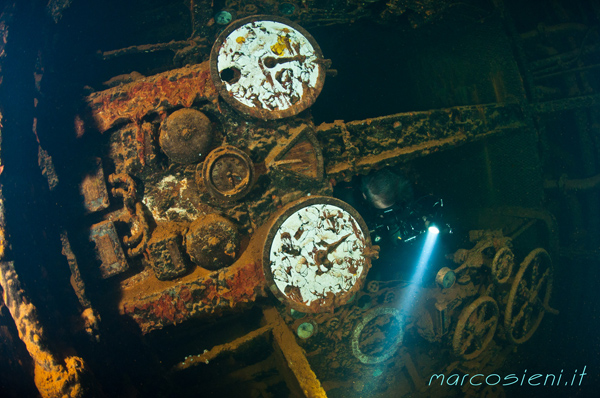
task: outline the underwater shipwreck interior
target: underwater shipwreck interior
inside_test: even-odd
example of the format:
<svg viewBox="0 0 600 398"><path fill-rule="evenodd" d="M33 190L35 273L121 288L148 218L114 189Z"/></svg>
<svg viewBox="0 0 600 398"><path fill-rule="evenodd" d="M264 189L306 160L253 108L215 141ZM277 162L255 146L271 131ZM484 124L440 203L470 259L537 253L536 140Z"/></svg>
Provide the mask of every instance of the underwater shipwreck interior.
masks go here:
<svg viewBox="0 0 600 398"><path fill-rule="evenodd" d="M4 0L0 8L0 397L591 397L600 381L599 291L600 262L600 2L581 0L126 0L87 1L79 0Z"/></svg>

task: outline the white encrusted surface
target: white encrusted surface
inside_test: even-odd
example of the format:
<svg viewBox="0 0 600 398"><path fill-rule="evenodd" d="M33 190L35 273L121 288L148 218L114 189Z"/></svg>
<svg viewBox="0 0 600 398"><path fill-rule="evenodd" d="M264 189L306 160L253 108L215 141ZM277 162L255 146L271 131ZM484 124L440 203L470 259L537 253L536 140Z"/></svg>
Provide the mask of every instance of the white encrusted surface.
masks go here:
<svg viewBox="0 0 600 398"><path fill-rule="evenodd" d="M240 71L241 75L238 81L232 84L225 82L226 87L236 100L249 107L281 111L289 108L304 96L304 85L311 88L315 87L317 83L319 72L318 64L314 62L317 58L313 46L300 32L285 24L273 21L256 21L244 25L231 32L225 40L218 54L217 69L219 73L228 68L234 68ZM264 64L265 58L272 57L276 59L291 58L296 56L306 57L303 61L296 60L277 64L270 69Z"/></svg>
<svg viewBox="0 0 600 398"><path fill-rule="evenodd" d="M357 221L347 212L339 207L327 204L315 204L300 209L287 218L278 230L273 239L270 250L271 271L277 288L292 300L309 305L315 300L324 299L329 292L335 295L346 292L353 287L364 270L364 259L362 255L365 248L363 233ZM316 264L319 250L329 250L326 256L330 267ZM331 244L341 241L337 246Z"/></svg>
<svg viewBox="0 0 600 398"><path fill-rule="evenodd" d="M198 217L198 213L193 204L189 199L186 191L189 189L187 178L178 178L173 175L168 175L161 180L156 186L156 191L146 192L141 202L148 208L155 221L193 221ZM156 198L165 196L165 191L178 192L178 195L175 195L173 202L169 208L165 211L160 210L160 200Z"/></svg>

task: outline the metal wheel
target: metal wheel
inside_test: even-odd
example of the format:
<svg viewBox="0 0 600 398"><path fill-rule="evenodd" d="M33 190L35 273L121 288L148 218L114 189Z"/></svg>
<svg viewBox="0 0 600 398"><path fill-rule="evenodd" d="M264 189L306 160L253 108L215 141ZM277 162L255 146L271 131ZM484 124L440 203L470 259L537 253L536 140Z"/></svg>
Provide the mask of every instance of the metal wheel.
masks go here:
<svg viewBox="0 0 600 398"><path fill-rule="evenodd" d="M374 364L384 362L395 354L402 343L404 335L405 322L404 317L397 308L389 307L379 307L368 312L355 328L352 335L351 345L353 354L359 361L365 364ZM388 325L395 324L396 328L391 327L390 334L383 339L388 340L388 344L381 344L381 341L376 341L375 335L382 334L385 327L379 324L381 323ZM379 317L381 317L370 330L371 335L366 337L366 342L361 343L361 336L366 329L367 325ZM380 346L375 352L367 353L363 351L365 347L371 345ZM378 330L381 333L373 333ZM386 315L388 319L386 323Z"/></svg>
<svg viewBox="0 0 600 398"><path fill-rule="evenodd" d="M529 340L539 326L548 306L552 288L553 270L550 256L544 249L539 248L532 251L524 260L513 282L507 303L504 324L509 340L520 345Z"/></svg>
<svg viewBox="0 0 600 398"><path fill-rule="evenodd" d="M366 291L370 293L377 293L379 290L379 282L377 281L371 281L367 283L366 287Z"/></svg>
<svg viewBox="0 0 600 398"><path fill-rule="evenodd" d="M475 358L480 355L491 341L495 333L498 322L499 309L495 300L488 296L484 296L477 299L462 311L459 318L453 338L453 348L456 355L468 360Z"/></svg>
<svg viewBox="0 0 600 398"><path fill-rule="evenodd" d="M492 265L492 276L495 283L499 284L503 284L507 282L511 276L514 264L514 256L513 252L509 248L505 246L498 250L493 260Z"/></svg>

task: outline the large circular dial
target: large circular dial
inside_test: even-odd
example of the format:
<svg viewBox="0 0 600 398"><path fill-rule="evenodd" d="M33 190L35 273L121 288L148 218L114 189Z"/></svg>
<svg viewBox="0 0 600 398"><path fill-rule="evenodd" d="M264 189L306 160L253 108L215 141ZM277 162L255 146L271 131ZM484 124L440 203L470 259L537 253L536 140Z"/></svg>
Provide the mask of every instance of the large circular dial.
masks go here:
<svg viewBox="0 0 600 398"><path fill-rule="evenodd" d="M263 267L272 292L282 301L294 309L304 312L323 312L345 303L362 285L370 266L369 254L371 249L368 229L360 216L351 206L340 200L328 197L307 197L287 206L275 220L270 229L265 245Z"/></svg>
<svg viewBox="0 0 600 398"><path fill-rule="evenodd" d="M299 26L282 18L271 16L254 16L239 20L226 28L216 40L211 53L211 73L213 81L222 97L238 111L263 119L276 119L295 115L312 105L322 89L325 76L325 70L321 50L309 33Z"/></svg>

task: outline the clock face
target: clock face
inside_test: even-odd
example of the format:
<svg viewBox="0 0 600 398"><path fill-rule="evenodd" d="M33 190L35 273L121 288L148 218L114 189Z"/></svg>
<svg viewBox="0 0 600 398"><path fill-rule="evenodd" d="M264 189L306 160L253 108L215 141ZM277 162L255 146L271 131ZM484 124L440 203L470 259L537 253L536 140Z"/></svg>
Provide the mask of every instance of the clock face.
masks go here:
<svg viewBox="0 0 600 398"><path fill-rule="evenodd" d="M265 247L265 273L273 291L279 299L289 304L292 308L305 312L320 312L345 303L361 286L370 266L370 260L364 255L370 246L365 224L356 211L344 202L333 198L323 197L314 197L300 200L287 209L272 226Z"/></svg>
<svg viewBox="0 0 600 398"><path fill-rule="evenodd" d="M215 85L223 98L241 112L264 119L275 119L294 115L312 105L322 88L325 74L321 52L313 38L300 27L289 21L276 17L262 16L245 18L229 26L216 41L211 54L211 72Z"/></svg>

